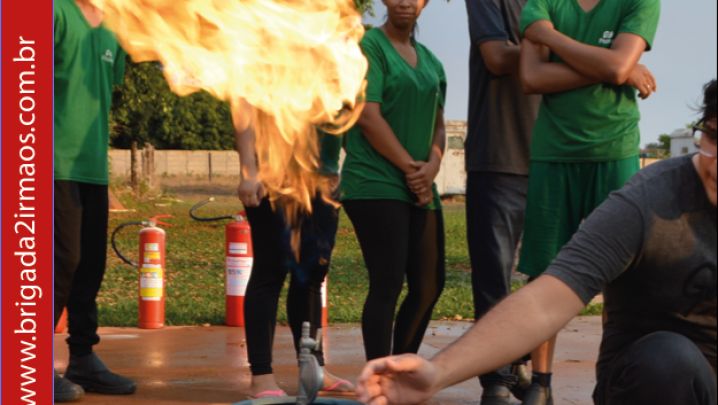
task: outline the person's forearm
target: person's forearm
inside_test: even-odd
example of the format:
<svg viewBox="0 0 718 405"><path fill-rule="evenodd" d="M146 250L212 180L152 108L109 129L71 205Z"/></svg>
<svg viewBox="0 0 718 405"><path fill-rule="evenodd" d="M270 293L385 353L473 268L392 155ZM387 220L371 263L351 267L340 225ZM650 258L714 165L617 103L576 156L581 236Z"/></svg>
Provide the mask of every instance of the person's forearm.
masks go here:
<svg viewBox="0 0 718 405"><path fill-rule="evenodd" d="M569 66L565 64L548 62L548 49L540 50L529 39L524 39L522 49L522 55L520 73L525 94L550 94L563 92L585 87L601 83L601 81L586 77Z"/></svg>
<svg viewBox="0 0 718 405"><path fill-rule="evenodd" d="M377 111L369 111L369 106L367 106L357 124L359 128L374 149L380 154L405 173L412 173L416 170L410 165L415 161L399 141L389 124L386 121Z"/></svg>
<svg viewBox="0 0 718 405"><path fill-rule="evenodd" d="M515 361L533 350L559 332L585 306L578 295L560 280L551 276L543 276L507 298L483 318L459 340L434 358L431 362L436 366L439 377L434 390L438 391L500 368Z"/></svg>
<svg viewBox="0 0 718 405"><path fill-rule="evenodd" d="M251 125L243 131L237 131L235 134L236 145L240 160L240 173L243 178L247 178L256 177L258 174L258 168L255 145L255 141L256 137L254 127L255 126Z"/></svg>
<svg viewBox="0 0 718 405"><path fill-rule="evenodd" d="M258 174L258 168L255 145L256 137L254 121L255 109L244 99L237 99L230 102L231 106L233 125L235 129L235 138L236 148L240 157L240 175L245 178L253 177Z"/></svg>
<svg viewBox="0 0 718 405"><path fill-rule="evenodd" d="M638 52L619 52L614 49L608 49L581 43L555 30L554 32L543 39L542 43L549 47L552 51L560 57L571 67L586 77L610 84L623 85L639 61L646 42L638 42Z"/></svg>
<svg viewBox="0 0 718 405"><path fill-rule="evenodd" d="M441 164L446 148L446 142L447 140L444 117L444 112L442 108L439 108L436 119L431 153L427 162Z"/></svg>
<svg viewBox="0 0 718 405"><path fill-rule="evenodd" d="M497 76L514 75L519 73L519 68L521 56L521 47L517 45L509 43L505 41L488 41L480 45L480 50L487 67L493 74Z"/></svg>

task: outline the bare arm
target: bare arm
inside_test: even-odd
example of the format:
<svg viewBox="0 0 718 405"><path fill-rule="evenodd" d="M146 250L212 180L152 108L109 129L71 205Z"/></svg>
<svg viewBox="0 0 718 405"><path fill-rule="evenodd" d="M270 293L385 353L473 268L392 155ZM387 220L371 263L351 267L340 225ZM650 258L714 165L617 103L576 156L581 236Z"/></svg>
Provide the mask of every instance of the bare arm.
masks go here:
<svg viewBox="0 0 718 405"><path fill-rule="evenodd" d="M530 352L556 334L584 307L584 303L570 287L553 276L544 275L526 287L508 297L480 321L458 341L430 361L425 360L415 355L407 355L377 360L369 363L360 377L357 389L358 400L369 405L406 404L423 403L443 389L499 368Z"/></svg>
<svg viewBox="0 0 718 405"><path fill-rule="evenodd" d="M437 112L431 151L427 162L415 162L411 164L417 172L407 175L407 183L412 191L419 196L419 206L424 206L429 204L433 198L432 186L441 168L441 164L446 148L446 134L444 118L444 110L440 107ZM429 202L425 199L429 196Z"/></svg>
<svg viewBox="0 0 718 405"><path fill-rule="evenodd" d="M544 20L535 22L525 30L525 37L533 41L547 46L573 68L587 77L611 84L622 85L626 83L642 56L647 46L646 40L637 35L628 33L621 33L614 41L610 49L583 44L557 31L551 22Z"/></svg>
<svg viewBox="0 0 718 405"><path fill-rule="evenodd" d="M432 360L438 372L437 388L440 390L467 380L477 375L482 375L499 368L530 352L556 334L585 307L584 301L567 285L553 276L545 275L509 297L488 314L462 338ZM471 357L465 354L472 353Z"/></svg>
<svg viewBox="0 0 718 405"><path fill-rule="evenodd" d="M232 104L233 121L235 128L235 135L236 147L240 157L240 184L238 188L238 192L239 198L245 207L258 207L264 196L264 189L259 174L255 145L256 137L254 122L254 110L246 101L242 100Z"/></svg>
<svg viewBox="0 0 718 405"><path fill-rule="evenodd" d="M521 62L520 72L525 94L546 94L559 93L593 85L601 83L600 81L586 77L566 64L549 62L549 56L550 50L542 45L540 50L530 39L524 39L522 43Z"/></svg>
<svg viewBox="0 0 718 405"><path fill-rule="evenodd" d="M411 165L414 161L395 135L392 129L381 114L381 104L373 102L367 102L361 116L358 121L357 125L374 149L406 174L414 173L417 170Z"/></svg>
<svg viewBox="0 0 718 405"><path fill-rule="evenodd" d="M508 41L488 41L480 44L480 50L487 67L493 74L497 76L514 75L519 73L519 66L521 55L521 47Z"/></svg>

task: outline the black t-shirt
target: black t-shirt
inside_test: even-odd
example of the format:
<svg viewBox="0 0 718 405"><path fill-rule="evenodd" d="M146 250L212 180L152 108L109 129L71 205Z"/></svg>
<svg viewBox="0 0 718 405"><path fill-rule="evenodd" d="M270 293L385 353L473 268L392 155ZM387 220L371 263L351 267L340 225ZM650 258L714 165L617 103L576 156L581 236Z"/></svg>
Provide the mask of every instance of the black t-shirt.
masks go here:
<svg viewBox="0 0 718 405"><path fill-rule="evenodd" d="M495 76L487 67L479 47L483 43L489 41L511 41L520 44L520 17L527 0L466 0L471 38L469 104L469 125L466 143L466 170L470 172L496 172L529 175L530 146L534 124L538 116L541 96L525 96L519 75Z"/></svg>
<svg viewBox="0 0 718 405"><path fill-rule="evenodd" d="M597 369L599 380L619 353L644 336L661 331L678 333L688 338L698 346L715 371L717 339L716 305L717 281L717 208L711 204L690 155L653 164L640 172L622 189L616 192L590 216L572 240L561 252L546 273L563 280L587 303L603 289L608 320L605 328Z"/></svg>

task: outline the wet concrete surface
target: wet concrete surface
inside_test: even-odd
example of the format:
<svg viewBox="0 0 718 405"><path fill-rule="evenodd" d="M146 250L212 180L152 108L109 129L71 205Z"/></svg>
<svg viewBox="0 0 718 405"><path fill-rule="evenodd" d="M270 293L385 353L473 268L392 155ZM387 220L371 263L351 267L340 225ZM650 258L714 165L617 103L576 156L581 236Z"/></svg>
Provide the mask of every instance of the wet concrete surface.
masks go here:
<svg viewBox="0 0 718 405"><path fill-rule="evenodd" d="M179 404L231 404L248 399L246 392L250 378L244 332L243 328L215 327L169 327L162 330L152 331L133 328L101 328L102 341L94 350L113 371L136 380L139 387L136 394L129 396L106 396L88 393L82 403L95 405L156 404L160 405ZM602 332L600 317L575 318L560 334L557 349L554 378L556 405L592 405L591 394L595 383L594 368ZM355 381L364 364L364 356L361 331L358 325L340 325L329 328L325 339L328 370L334 374ZM296 394L298 373L290 330L285 327L278 327L275 345L275 371L280 387L290 394ZM429 358L469 330L470 324L462 322L436 322L428 332L420 354ZM475 379L438 394L429 404L434 405L465 404L478 405L481 392L479 381ZM55 366L62 374L67 366L68 350L64 341L67 335L55 335Z"/></svg>

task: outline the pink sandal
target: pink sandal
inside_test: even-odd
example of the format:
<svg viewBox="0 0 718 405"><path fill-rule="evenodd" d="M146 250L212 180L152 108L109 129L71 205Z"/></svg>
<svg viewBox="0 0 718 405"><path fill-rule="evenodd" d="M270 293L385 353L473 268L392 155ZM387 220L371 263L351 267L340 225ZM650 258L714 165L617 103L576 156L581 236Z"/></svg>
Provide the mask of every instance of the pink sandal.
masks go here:
<svg viewBox="0 0 718 405"><path fill-rule="evenodd" d="M356 398L357 396L354 391L334 391L343 384L351 384L351 382L347 380L341 380L330 387L319 392L319 397L341 397Z"/></svg>
<svg viewBox="0 0 718 405"><path fill-rule="evenodd" d="M265 391L258 394L254 397L249 397L249 399L261 399L267 396L285 397L287 396L285 392L283 391Z"/></svg>

